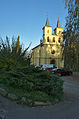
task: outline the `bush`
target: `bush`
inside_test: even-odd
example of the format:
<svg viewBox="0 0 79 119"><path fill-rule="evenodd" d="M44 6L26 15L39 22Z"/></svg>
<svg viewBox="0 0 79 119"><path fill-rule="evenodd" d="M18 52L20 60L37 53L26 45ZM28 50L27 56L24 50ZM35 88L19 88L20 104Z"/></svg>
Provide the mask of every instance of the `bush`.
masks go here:
<svg viewBox="0 0 79 119"><path fill-rule="evenodd" d="M12 45L9 41L7 36L6 38L6 41L2 41L4 40L0 39L0 69L6 70L9 71L9 70L18 68L25 67L29 65L30 65L29 62L28 57L25 56L29 47L27 48L23 51L22 45L20 45L19 40L18 38L16 42L13 38L12 43Z"/></svg>
<svg viewBox="0 0 79 119"><path fill-rule="evenodd" d="M22 47L19 45L17 45L17 42L12 42L12 45L10 45L8 39L5 40L7 40L5 44L3 41L0 44L1 44L0 49L0 83L4 84L15 89L22 89L23 91L28 92L26 93L26 97L28 97L28 94L29 93L29 99L30 98L32 98L34 100L49 101L53 102L55 100L60 100L62 98L63 94L63 82L59 76L57 75L55 75L51 72L44 72L41 70L37 69L33 66L30 66L28 62L27 58L25 58L25 54L27 50L27 48L23 53L22 51Z"/></svg>
<svg viewBox="0 0 79 119"><path fill-rule="evenodd" d="M30 93L33 92L37 91L38 92L40 91L41 92L49 96L50 97L54 98L52 99L56 99L60 100L62 98L63 94L63 82L61 78L57 75L55 75L51 72L43 72L39 70L36 71L36 69L33 70L31 69L35 67L31 67L31 68L29 67L27 71L27 67L25 68L24 68L13 70L7 72L6 70L5 73L6 74L8 75L4 76L3 75L3 80L4 78L3 82L8 85L13 87L16 88L16 87L25 90ZM0 80L2 79L1 77ZM33 95L32 97L34 97Z"/></svg>

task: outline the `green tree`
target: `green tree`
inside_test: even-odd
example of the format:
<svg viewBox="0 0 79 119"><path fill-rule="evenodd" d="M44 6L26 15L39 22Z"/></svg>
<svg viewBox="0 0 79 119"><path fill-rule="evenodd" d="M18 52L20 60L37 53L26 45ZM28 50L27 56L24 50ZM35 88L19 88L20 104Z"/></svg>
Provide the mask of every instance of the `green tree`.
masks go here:
<svg viewBox="0 0 79 119"><path fill-rule="evenodd" d="M69 0L65 0L66 6L68 2L68 15L66 19L66 22L64 34L64 40L65 44L64 49L64 55L65 67L68 68L69 68L75 71L79 71L79 1L77 0L73 0L73 1L71 0L67 1Z"/></svg>
<svg viewBox="0 0 79 119"><path fill-rule="evenodd" d="M79 0L64 0L65 2L65 7L68 7L66 6L70 7L72 2L73 4L74 2L74 6L76 6L79 10Z"/></svg>
<svg viewBox="0 0 79 119"><path fill-rule="evenodd" d="M19 37L18 37L16 42L13 37L12 40L12 44L10 44L9 39L6 35L6 39L4 42L1 37L0 42L0 69L10 70L15 68L24 67L28 65L29 65L28 58L25 57L27 51L29 47L27 48L23 51L22 46L23 45L20 45L19 41Z"/></svg>

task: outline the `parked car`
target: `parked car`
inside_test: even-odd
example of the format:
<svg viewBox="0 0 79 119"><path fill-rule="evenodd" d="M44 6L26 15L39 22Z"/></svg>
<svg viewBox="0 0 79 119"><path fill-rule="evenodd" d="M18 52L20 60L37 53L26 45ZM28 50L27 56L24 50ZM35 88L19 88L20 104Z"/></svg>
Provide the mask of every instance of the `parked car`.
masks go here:
<svg viewBox="0 0 79 119"><path fill-rule="evenodd" d="M57 66L54 64L44 64L40 65L41 67L41 69L45 70L49 68L50 69L51 68L55 68Z"/></svg>
<svg viewBox="0 0 79 119"><path fill-rule="evenodd" d="M39 66L35 66L35 68L40 69L38 68L42 68Z"/></svg>
<svg viewBox="0 0 79 119"><path fill-rule="evenodd" d="M45 70L43 71L47 72L52 71L53 68L51 67L49 68L45 68Z"/></svg>
<svg viewBox="0 0 79 119"><path fill-rule="evenodd" d="M36 69L42 70L40 66L35 66Z"/></svg>
<svg viewBox="0 0 79 119"><path fill-rule="evenodd" d="M55 74L61 74L61 76L72 75L73 73L73 72L64 68L60 68L58 69L54 69L56 70L52 69L52 72Z"/></svg>
<svg viewBox="0 0 79 119"><path fill-rule="evenodd" d="M45 71L46 72L50 71L54 71L58 68L55 66L53 68L51 67L45 68L44 72Z"/></svg>

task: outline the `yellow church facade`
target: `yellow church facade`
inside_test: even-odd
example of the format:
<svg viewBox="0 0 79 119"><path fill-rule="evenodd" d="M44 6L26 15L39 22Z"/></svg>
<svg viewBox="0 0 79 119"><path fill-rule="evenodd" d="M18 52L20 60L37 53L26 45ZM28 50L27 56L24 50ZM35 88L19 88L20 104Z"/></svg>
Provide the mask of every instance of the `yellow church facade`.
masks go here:
<svg viewBox="0 0 79 119"><path fill-rule="evenodd" d="M42 64L56 64L57 67L64 67L64 61L62 57L63 51L63 28L60 27L60 22L58 17L57 26L54 30L54 34L52 34L52 28L53 27L49 26L49 21L47 16L46 24L43 28L43 37L40 41L40 44L35 47L31 50L31 64L32 64L36 66L40 66Z"/></svg>

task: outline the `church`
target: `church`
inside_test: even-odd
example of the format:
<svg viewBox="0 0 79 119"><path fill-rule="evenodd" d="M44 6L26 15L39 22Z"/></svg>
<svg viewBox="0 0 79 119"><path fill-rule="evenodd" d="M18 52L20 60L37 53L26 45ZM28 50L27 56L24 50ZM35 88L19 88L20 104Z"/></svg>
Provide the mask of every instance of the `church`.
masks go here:
<svg viewBox="0 0 79 119"><path fill-rule="evenodd" d="M45 26L43 28L43 37L40 41L40 44L35 47L31 50L31 64L35 65L36 66L40 66L42 64L55 64L58 68L63 67L64 67L64 61L62 56L63 52L63 30L65 29L61 28L60 23L59 17L58 16L57 26L54 30L54 33L52 33L52 26L49 25L48 15L47 18Z"/></svg>

